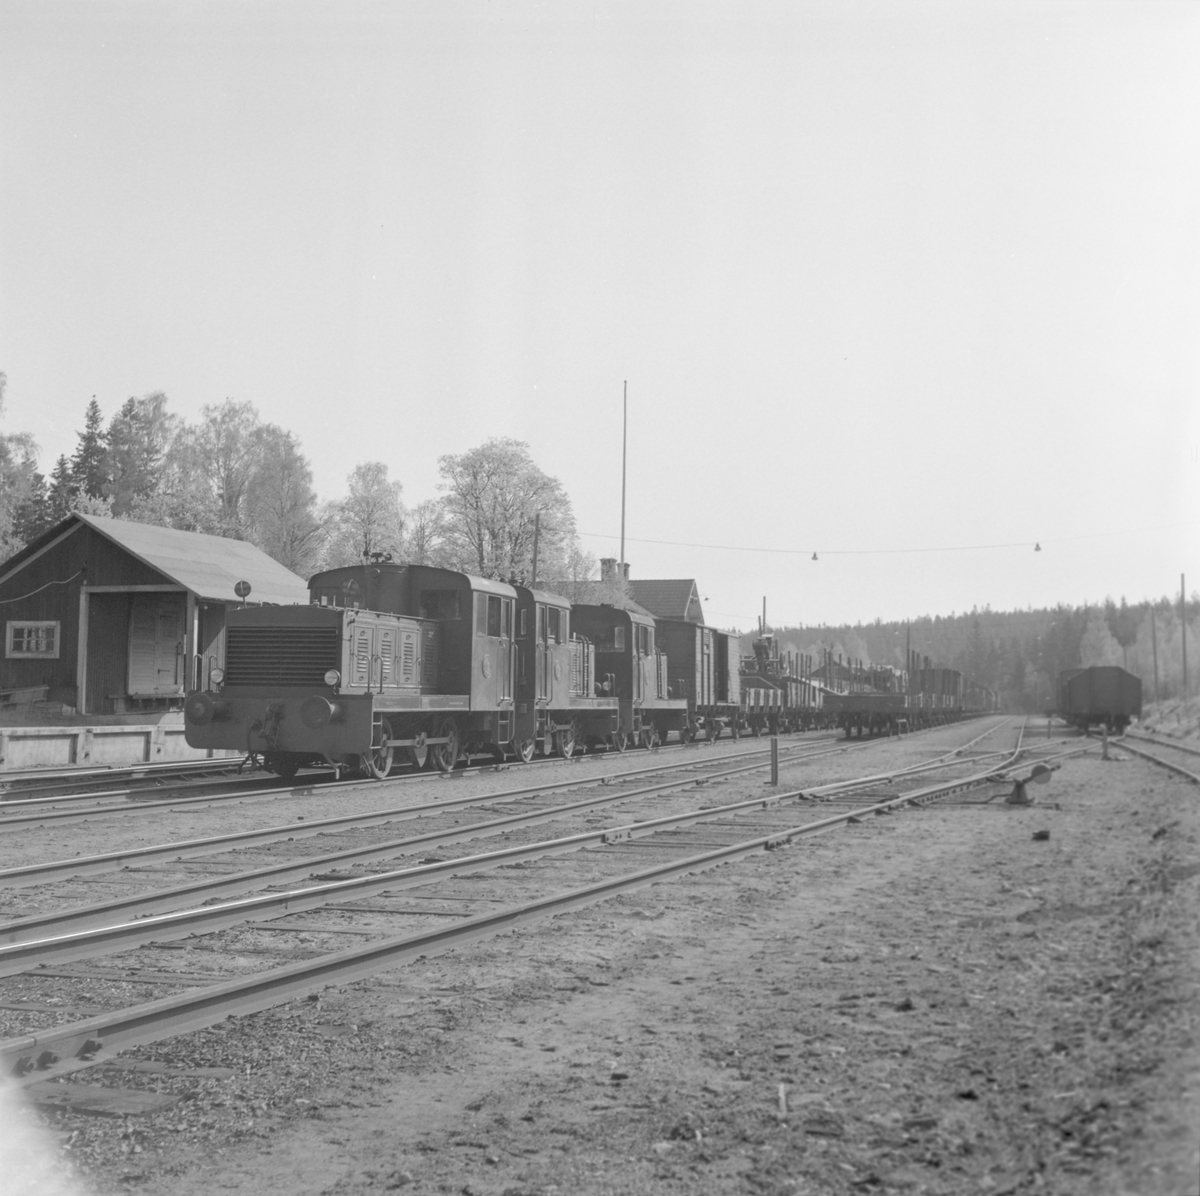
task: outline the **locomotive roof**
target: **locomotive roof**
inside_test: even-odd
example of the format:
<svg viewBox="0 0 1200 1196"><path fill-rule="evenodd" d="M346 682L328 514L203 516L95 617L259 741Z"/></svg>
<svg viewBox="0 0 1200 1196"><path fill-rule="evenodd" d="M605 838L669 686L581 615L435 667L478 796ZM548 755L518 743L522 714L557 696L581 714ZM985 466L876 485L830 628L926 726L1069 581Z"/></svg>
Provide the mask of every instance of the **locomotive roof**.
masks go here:
<svg viewBox="0 0 1200 1196"><path fill-rule="evenodd" d="M366 564L349 565L322 571L309 578L308 587L312 587L319 579L331 576L368 570L375 572L401 573L419 570L423 573L432 575L439 574L446 578L466 583L471 590L513 597L517 594L515 588L507 583L440 567L394 562L373 562Z"/></svg>
<svg viewBox="0 0 1200 1196"><path fill-rule="evenodd" d="M517 591L530 594L535 602L562 607L570 607L571 603L569 599L555 592L541 590L517 585Z"/></svg>

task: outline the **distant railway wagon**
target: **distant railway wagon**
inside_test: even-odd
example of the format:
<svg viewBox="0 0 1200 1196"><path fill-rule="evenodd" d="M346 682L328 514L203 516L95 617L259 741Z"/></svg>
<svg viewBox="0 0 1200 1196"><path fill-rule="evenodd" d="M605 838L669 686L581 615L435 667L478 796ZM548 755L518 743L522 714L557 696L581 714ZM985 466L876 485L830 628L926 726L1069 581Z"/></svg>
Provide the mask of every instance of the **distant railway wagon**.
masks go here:
<svg viewBox="0 0 1200 1196"><path fill-rule="evenodd" d="M620 721L611 743L620 751L637 743L650 747L664 741L672 731L687 739L690 727L688 698L670 696L668 656L656 646L656 621L651 615L609 605L576 605L571 609L576 631L594 645L596 673L605 680L601 686L606 696L616 697Z"/></svg>
<svg viewBox="0 0 1200 1196"><path fill-rule="evenodd" d="M753 655L741 659L741 698L738 721L733 728L754 735L805 730L827 725L828 714L825 709L825 691L809 677L797 673L789 658L780 656L773 635L763 635L753 642Z"/></svg>
<svg viewBox="0 0 1200 1196"><path fill-rule="evenodd" d="M1130 722L1141 715L1142 683L1140 678L1117 666L1095 666L1083 669L1064 671L1058 677L1057 712L1064 720L1086 732L1091 725L1105 725L1110 731L1123 732Z"/></svg>

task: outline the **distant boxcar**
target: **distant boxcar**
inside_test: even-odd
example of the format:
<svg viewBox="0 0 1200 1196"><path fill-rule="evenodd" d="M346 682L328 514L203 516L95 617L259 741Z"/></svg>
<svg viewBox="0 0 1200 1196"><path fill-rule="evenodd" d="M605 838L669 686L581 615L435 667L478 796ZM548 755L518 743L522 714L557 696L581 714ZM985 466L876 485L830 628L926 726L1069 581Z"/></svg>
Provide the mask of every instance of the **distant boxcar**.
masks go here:
<svg viewBox="0 0 1200 1196"><path fill-rule="evenodd" d="M1133 719L1141 717L1142 685L1140 678L1117 666L1094 666L1085 669L1065 671L1059 675L1057 712L1065 721L1085 731L1092 725L1102 724L1114 731L1123 731Z"/></svg>

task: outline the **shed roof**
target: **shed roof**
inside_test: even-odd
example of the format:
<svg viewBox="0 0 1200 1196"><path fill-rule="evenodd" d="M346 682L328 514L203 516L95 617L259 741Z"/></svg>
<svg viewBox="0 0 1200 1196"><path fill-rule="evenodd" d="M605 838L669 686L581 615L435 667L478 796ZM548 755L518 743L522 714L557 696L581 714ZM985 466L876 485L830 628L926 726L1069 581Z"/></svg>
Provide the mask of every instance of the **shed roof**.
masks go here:
<svg viewBox="0 0 1200 1196"><path fill-rule="evenodd" d="M659 580L628 580L629 593L635 602L661 618L686 619L703 625L704 620L695 579L673 579Z"/></svg>
<svg viewBox="0 0 1200 1196"><path fill-rule="evenodd" d="M228 602L237 601L233 586L241 579L251 584L251 601L280 604L309 603L308 583L256 547L244 541L75 512L6 562L5 572L10 574L70 530L72 523L87 526L155 570L202 599Z"/></svg>

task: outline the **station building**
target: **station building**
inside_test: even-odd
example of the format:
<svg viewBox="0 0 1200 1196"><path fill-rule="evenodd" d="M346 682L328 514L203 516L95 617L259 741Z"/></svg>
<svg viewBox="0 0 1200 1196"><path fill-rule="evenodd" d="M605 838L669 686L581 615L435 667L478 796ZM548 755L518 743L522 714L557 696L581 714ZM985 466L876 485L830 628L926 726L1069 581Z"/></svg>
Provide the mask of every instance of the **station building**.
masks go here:
<svg viewBox="0 0 1200 1196"><path fill-rule="evenodd" d="M249 603L308 603L307 583L256 547L243 541L74 512L0 565L0 625L4 635L0 667L0 721L28 721L37 715L96 723L179 719L186 690L206 685L211 668L224 666L225 613L243 601L234 587L248 582Z"/></svg>

